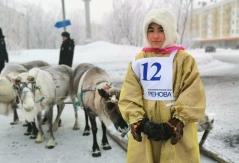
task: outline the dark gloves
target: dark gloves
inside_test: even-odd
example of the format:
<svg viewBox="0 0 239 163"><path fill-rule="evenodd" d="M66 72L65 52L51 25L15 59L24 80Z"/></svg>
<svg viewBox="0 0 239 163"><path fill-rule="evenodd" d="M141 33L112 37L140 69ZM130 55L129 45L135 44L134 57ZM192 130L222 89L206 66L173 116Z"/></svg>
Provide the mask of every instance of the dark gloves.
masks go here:
<svg viewBox="0 0 239 163"><path fill-rule="evenodd" d="M139 127L141 123L141 121L138 122L130 125L131 129L131 133L133 137L136 141L141 142L142 141L141 132L139 128Z"/></svg>
<svg viewBox="0 0 239 163"><path fill-rule="evenodd" d="M147 120L149 119L144 118L142 121L141 128L143 133L147 135L149 137L147 138L155 141L166 140L168 140L171 136L172 138L173 129L172 127L165 123L157 123Z"/></svg>
<svg viewBox="0 0 239 163"><path fill-rule="evenodd" d="M169 120L168 122L162 123L157 123L150 121L146 118L143 118L142 120L136 123L132 124L131 125L131 132L135 140L140 142L142 141L141 132L142 132L148 136L148 139L156 141L165 140L167 140L172 137L171 143L174 145L182 138L183 134L183 127L184 127L183 123L179 120L174 118Z"/></svg>
<svg viewBox="0 0 239 163"><path fill-rule="evenodd" d="M172 146L173 145L177 144L179 140L183 137L183 128L184 126L183 121L182 123L179 119L174 118L170 119L168 122L164 122L175 129L174 130L172 136L173 137L171 141Z"/></svg>
<svg viewBox="0 0 239 163"><path fill-rule="evenodd" d="M172 127L165 123L161 123L161 124L150 121L147 118L143 118L142 120L136 123L132 124L131 125L131 132L135 140L140 142L142 141L141 132L142 132L148 136L148 139L156 141L165 140L170 139L168 138L172 137L173 131L173 127Z"/></svg>

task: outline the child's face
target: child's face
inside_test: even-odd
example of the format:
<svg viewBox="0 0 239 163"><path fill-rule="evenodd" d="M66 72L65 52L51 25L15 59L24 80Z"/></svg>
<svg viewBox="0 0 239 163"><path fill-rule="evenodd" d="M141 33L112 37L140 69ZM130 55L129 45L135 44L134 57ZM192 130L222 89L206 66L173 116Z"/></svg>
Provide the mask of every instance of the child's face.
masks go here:
<svg viewBox="0 0 239 163"><path fill-rule="evenodd" d="M155 23L151 23L148 28L147 34L147 38L151 46L151 47L156 48L161 48L165 40L165 36L163 27L162 26Z"/></svg>

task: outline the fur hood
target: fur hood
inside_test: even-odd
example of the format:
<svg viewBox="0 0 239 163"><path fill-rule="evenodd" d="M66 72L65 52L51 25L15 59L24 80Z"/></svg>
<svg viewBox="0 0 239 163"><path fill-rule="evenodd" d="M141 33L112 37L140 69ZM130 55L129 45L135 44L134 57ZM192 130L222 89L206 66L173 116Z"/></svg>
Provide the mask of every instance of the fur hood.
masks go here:
<svg viewBox="0 0 239 163"><path fill-rule="evenodd" d="M173 15L169 10L165 9L152 9L145 17L143 24L143 46L146 47L151 47L151 46L148 41L147 37L147 33L148 27L151 23L155 23L162 26L164 30L165 36L165 41L161 48L165 48L167 47L176 45L178 40L179 40L179 36L177 32L177 28L175 19Z"/></svg>

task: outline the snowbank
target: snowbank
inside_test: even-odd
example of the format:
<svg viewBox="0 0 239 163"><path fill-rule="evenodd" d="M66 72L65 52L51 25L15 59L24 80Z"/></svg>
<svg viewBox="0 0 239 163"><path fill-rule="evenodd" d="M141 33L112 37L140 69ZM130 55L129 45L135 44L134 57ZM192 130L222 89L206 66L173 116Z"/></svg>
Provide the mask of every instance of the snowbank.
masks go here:
<svg viewBox="0 0 239 163"><path fill-rule="evenodd" d="M105 69L110 75L113 81L123 81L129 62L133 59L135 55L139 53L142 49L141 47L137 47L125 45L117 45L102 41L97 41L99 42L94 42L86 45L80 46L79 45L75 47L73 66L73 68L82 63L87 62L92 63L96 65ZM59 60L59 49L54 49L52 50L48 49L44 50L40 49L34 50L28 50L14 51L9 53L10 62L20 63L29 61L34 60L43 60L53 65L57 65ZM204 52L204 49L197 49L193 50L185 50L194 57L197 63L200 72L208 70L214 67L223 66L224 63L214 60L211 54ZM217 50L221 53L225 52L222 50Z"/></svg>

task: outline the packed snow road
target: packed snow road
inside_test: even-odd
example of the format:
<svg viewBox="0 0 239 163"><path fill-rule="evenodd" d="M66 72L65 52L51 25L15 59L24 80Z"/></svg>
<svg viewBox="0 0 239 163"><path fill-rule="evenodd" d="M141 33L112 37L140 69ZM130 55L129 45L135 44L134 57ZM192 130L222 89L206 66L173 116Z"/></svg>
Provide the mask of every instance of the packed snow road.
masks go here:
<svg viewBox="0 0 239 163"><path fill-rule="evenodd" d="M0 136L1 140L0 145L0 163L4 162L13 163L18 162L23 163L33 163L37 162L50 163L77 163L81 162L92 163L104 162L115 163L124 163L126 159L126 151L122 148L113 140L108 135L109 142L112 147L110 151L104 151L101 147L102 156L99 158L93 158L91 155L91 150L93 141L91 135L87 137L82 136L85 123L83 111L79 109L79 117L81 125L81 129L78 131L73 131L74 117L72 106L66 105L62 115L63 126L59 128L55 135L57 145L54 149L50 150L44 148L49 138L46 125L43 129L45 134L45 141L40 144L35 144L33 140L30 140L28 136L23 135L26 129L22 125L24 121L20 109L18 112L20 117L21 123L17 125L11 126L12 116L5 117L1 115L0 117L1 129ZM239 98L239 60L236 55L232 56L228 55L228 56L217 54L213 55L214 58L219 60L228 62L228 66L212 69L201 73L203 83L205 87L207 98L207 112L216 112L215 123L215 127L211 132L205 144L220 154L229 158L235 162L239 162L238 154L239 150L239 137L239 127L235 124L239 124L238 112ZM95 64L101 67L105 67L110 74L112 71L119 70L113 78L117 85L121 88L122 80L118 80L127 67L128 62L122 61L119 62L99 63ZM204 155L201 155L201 163L214 163L217 162ZM99 145L102 137L102 129L98 122L98 131L97 138Z"/></svg>

